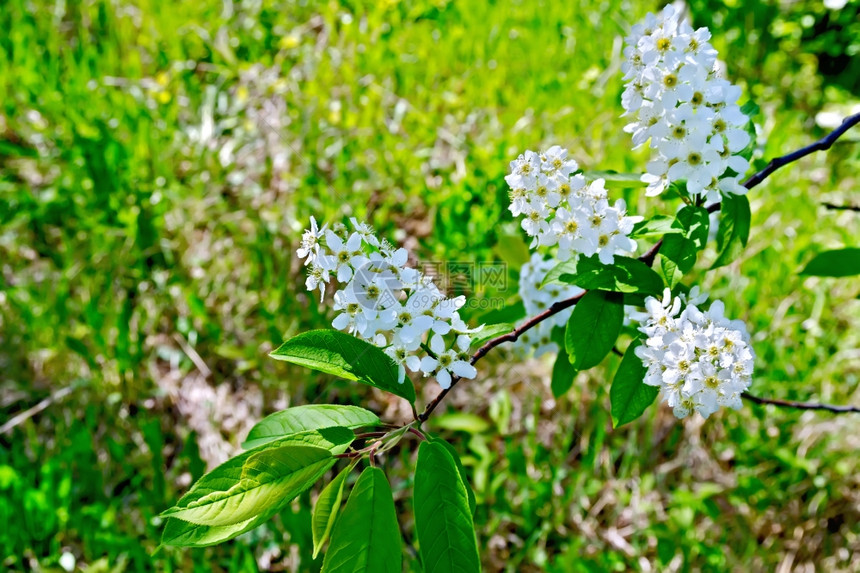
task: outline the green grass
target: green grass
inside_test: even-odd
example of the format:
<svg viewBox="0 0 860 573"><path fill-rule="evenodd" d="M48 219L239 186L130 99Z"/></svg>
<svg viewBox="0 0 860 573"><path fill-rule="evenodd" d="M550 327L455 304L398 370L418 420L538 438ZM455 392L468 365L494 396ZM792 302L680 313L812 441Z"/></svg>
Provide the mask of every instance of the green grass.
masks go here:
<svg viewBox="0 0 860 573"><path fill-rule="evenodd" d="M302 267L292 256L308 218L362 217L425 261L519 260L523 236L509 214L503 178L509 161L525 148L565 144L586 170L642 171L647 153L630 151L620 112L620 51L625 30L655 5L618 0L567 2L237 3L229 13L222 1L168 2L159 0L66 2L6 0L0 20L0 424L66 387L72 391L0 437L0 524L0 564L11 570L54 568L66 550L88 571L251 571L278 567L312 571L309 507L318 490L304 495L268 526L215 549L154 552L159 538L159 515L210 465L232 453L255 421L280 407L315 402L363 403L391 422L408 417L401 403L273 361L266 355L288 335L328 325L331 317L304 291ZM445 434L463 455L479 500L476 522L486 571L765 570L813 565L825 571L860 570L859 418L757 407L679 423L663 408L653 408L634 424L612 431L607 386L618 360L579 378L570 393L555 402L549 390L549 363L517 364L500 351L482 363L479 378L452 393L446 404L490 422L450 431L441 412L428 426ZM798 273L817 251L858 244L860 217L822 209L821 200L856 204L860 135L851 133L831 150L779 172L752 193L753 234L742 260L708 274L709 254L688 279L726 301L728 314L746 320L758 355L754 392L761 396L860 404L860 304L856 280L801 277ZM822 110L847 113L858 94L856 4L834 13L811 1L785 6L695 0L694 23L710 26L729 74L763 109L760 158L779 156L824 135L813 119ZM407 440L386 461L408 546L413 539L408 468L414 463L414 443ZM615 185L635 213L672 212L678 207Z"/></svg>

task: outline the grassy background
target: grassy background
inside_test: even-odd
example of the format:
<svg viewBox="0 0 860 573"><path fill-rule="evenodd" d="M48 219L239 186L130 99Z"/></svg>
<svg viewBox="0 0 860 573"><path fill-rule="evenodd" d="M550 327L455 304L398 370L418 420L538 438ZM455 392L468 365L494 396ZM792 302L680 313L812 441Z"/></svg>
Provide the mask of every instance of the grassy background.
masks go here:
<svg viewBox="0 0 860 573"><path fill-rule="evenodd" d="M69 552L86 571L209 571L312 570L309 518L314 489L265 527L217 548L158 552L158 517L201 472L231 455L256 419L290 405L320 402L364 403L392 422L408 417L403 405L379 394L273 362L265 355L286 336L328 324L331 317L303 292L303 273L293 254L306 219L358 215L426 260L522 261L523 240L508 212L503 178L509 160L525 148L565 144L585 168L641 172L647 153L631 151L619 117L621 40L629 26L658 4L613 0L566 2L333 2L105 0L60 3L43 0L5 0L0 18L0 362L0 461L0 566L12 570L59 570L59 556ZM502 351L482 363L481 376L450 395L449 412L429 422L462 452L478 497L477 526L487 571L860 570L860 418L757 407L677 423L664 408L653 408L638 422L613 431L608 412L608 384L617 361L580 376L566 397L552 400L546 361L517 364ZM859 148L854 132L831 150L779 172L752 193L753 236L743 259L726 268L691 275L749 326L758 356L754 393L764 396L860 404L860 305L857 280L802 278L797 273L817 251L858 244L860 220L855 213L826 211L819 202L857 203ZM837 12L809 0L786 4L692 0L694 24L710 26L731 79L762 107L759 158L781 155L822 136L832 115L847 115L860 92L860 6L853 1ZM412 441L384 460L396 493L408 547ZM640 215L678 208L615 186ZM35 415L12 425L14 415L35 407ZM514 296L513 281L507 290L474 296ZM412 548L404 562L417 571Z"/></svg>

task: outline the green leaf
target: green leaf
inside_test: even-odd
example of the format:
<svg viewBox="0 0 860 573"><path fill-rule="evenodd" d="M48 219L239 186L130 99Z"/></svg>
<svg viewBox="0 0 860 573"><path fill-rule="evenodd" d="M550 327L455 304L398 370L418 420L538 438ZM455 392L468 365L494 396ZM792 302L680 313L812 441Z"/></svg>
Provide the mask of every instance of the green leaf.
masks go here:
<svg viewBox="0 0 860 573"><path fill-rule="evenodd" d="M215 526L195 524L175 518L167 518L163 532L161 543L166 546L195 547L205 547L224 542L257 527L273 517L282 508L278 506L273 506L256 517L235 524L223 526Z"/></svg>
<svg viewBox="0 0 860 573"><path fill-rule="evenodd" d="M239 468L222 466L202 478L191 492L181 499L177 506L166 511L162 515L202 525L224 526L238 524L254 518L270 510L273 506L293 499L319 479L335 462L330 451L322 448L290 445L253 453Z"/></svg>
<svg viewBox="0 0 860 573"><path fill-rule="evenodd" d="M313 556L314 560L329 537L340 510L346 479L354 466L349 466L338 474L321 492L314 506L312 516Z"/></svg>
<svg viewBox="0 0 860 573"><path fill-rule="evenodd" d="M571 387L578 370L572 366L569 356L564 347L560 347L559 351L553 367L551 379L551 389L554 397L558 398L567 393Z"/></svg>
<svg viewBox="0 0 860 573"><path fill-rule="evenodd" d="M721 217L716 237L718 257L711 268L716 268L730 263L738 257L746 246L750 232L751 216L749 201L745 195L732 195L723 198L721 206Z"/></svg>
<svg viewBox="0 0 860 573"><path fill-rule="evenodd" d="M613 265L605 265L594 257L580 257L577 262L565 261L550 270L544 279L543 285L553 282L560 282L575 285L588 290L602 290L626 293L635 293L658 294L663 291L663 283L658 274L640 260L616 255Z"/></svg>
<svg viewBox="0 0 860 573"><path fill-rule="evenodd" d="M423 442L419 447L414 490L415 528L419 544L419 550L426 573L480 572L481 568L473 521L469 508L467 491L461 480L454 461L444 446L435 442Z"/></svg>
<svg viewBox="0 0 860 573"><path fill-rule="evenodd" d="M363 471L352 491L340 518L336 521L331 540L322 568L322 573L400 573L402 565L402 543L390 486L382 470L370 467Z"/></svg>
<svg viewBox="0 0 860 573"><path fill-rule="evenodd" d="M598 170L596 171L587 171L582 174L590 180L601 178L608 182L613 182L634 183L638 186L647 184L641 180L641 174L635 173L622 173L611 170Z"/></svg>
<svg viewBox="0 0 860 573"><path fill-rule="evenodd" d="M647 371L640 358L635 355L635 348L641 344L641 339L636 339L628 347L624 355L614 378L610 389L611 411L614 427L618 427L638 418L655 399L659 392L659 388L644 384L643 380Z"/></svg>
<svg viewBox="0 0 860 573"><path fill-rule="evenodd" d="M860 248L845 248L841 249L827 251L820 253L813 258L801 272L802 275L810 275L828 277L842 277L860 274Z"/></svg>
<svg viewBox="0 0 860 573"><path fill-rule="evenodd" d="M663 282L657 273L641 261L628 257L616 256L613 265L604 265L595 258L585 258L580 260L577 277L574 283L582 288L627 293L659 294L664 288Z"/></svg>
<svg viewBox="0 0 860 573"><path fill-rule="evenodd" d="M304 405L291 408L271 414L255 425L251 430L246 440L243 444L243 448L250 449L286 436L311 430L337 426L354 429L360 427L378 425L380 421L377 415L360 407L345 405Z"/></svg>
<svg viewBox="0 0 860 573"><path fill-rule="evenodd" d="M230 459L199 479L174 507L164 512L162 516L183 519L168 519L162 538L163 545L205 546L227 540L253 528L269 518L315 481L308 483L291 496L284 495L272 506L259 508L258 514L236 519L230 523L208 524L193 524L187 515L203 512L198 507L203 499L214 494L222 493L249 485L240 486L243 479L245 466L250 463L253 457L267 451L295 447L310 450L320 450L329 454L320 475L335 463L331 455L344 452L354 438L353 432L346 428L334 427L295 434L255 448Z"/></svg>
<svg viewBox="0 0 860 573"><path fill-rule="evenodd" d="M623 321L623 312L622 297L618 294L595 290L591 290L576 304L567 325L565 336L565 346L574 370L585 370L598 365L613 347L619 335Z"/></svg>
<svg viewBox="0 0 860 573"><path fill-rule="evenodd" d="M499 324L485 325L481 330L473 335L472 340L471 348L478 348L491 339L501 335L509 333L514 330L515 326L510 323L501 323Z"/></svg>
<svg viewBox="0 0 860 573"><path fill-rule="evenodd" d="M670 234L665 236L659 252L661 256L661 267L670 285L674 285L684 273L688 272L695 264L698 254L704 247L707 241L709 225L709 214L704 207L686 206L679 211L673 226L681 231L679 234Z"/></svg>
<svg viewBox="0 0 860 573"><path fill-rule="evenodd" d="M630 235L633 238L656 236L662 236L667 234L680 233L681 230L673 226L675 219L672 217L664 215L657 215L635 224Z"/></svg>
<svg viewBox="0 0 860 573"><path fill-rule="evenodd" d="M437 427L453 431L465 431L474 434L480 433L488 430L490 426L486 420L477 415L466 412L453 412L436 417L434 424Z"/></svg>
<svg viewBox="0 0 860 573"><path fill-rule="evenodd" d="M685 206L677 213L675 225L679 228L686 237L693 241L696 246L699 250L703 249L707 241L710 221L708 211L704 207L698 206Z"/></svg>
<svg viewBox="0 0 860 573"><path fill-rule="evenodd" d="M753 119L759 114L761 110L759 106L752 100L749 100L740 107L742 113L751 119Z"/></svg>
<svg viewBox="0 0 860 573"><path fill-rule="evenodd" d="M541 289L547 285L555 282L568 284L572 278L576 276L577 270L577 259L570 259L556 264L545 276L541 284Z"/></svg>
<svg viewBox="0 0 860 573"><path fill-rule="evenodd" d="M681 257L681 252L684 248L684 239L669 241L670 236L665 237L658 257L660 269L667 283L670 287L674 287L683 277L683 275L674 259Z"/></svg>
<svg viewBox="0 0 860 573"><path fill-rule="evenodd" d="M413 404L416 397L414 387L407 377L402 384L398 382L398 369L396 363L378 347L348 334L333 330L316 330L303 333L286 341L269 355L276 359L282 360L331 374L347 379L364 383L389 392L404 398Z"/></svg>
<svg viewBox="0 0 860 573"><path fill-rule="evenodd" d="M453 459L460 477L461 482L463 483L467 493L469 506L471 514L474 515L476 507L476 500L475 495L469 483L465 469L456 451L453 446L442 438L433 436L431 439L432 442L440 444L446 449Z"/></svg>

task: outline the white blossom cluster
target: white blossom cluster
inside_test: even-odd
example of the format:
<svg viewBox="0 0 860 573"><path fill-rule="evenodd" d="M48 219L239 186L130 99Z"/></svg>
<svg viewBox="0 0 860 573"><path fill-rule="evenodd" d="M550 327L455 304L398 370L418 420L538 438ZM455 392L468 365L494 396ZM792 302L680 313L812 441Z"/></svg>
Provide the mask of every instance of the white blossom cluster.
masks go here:
<svg viewBox="0 0 860 573"><path fill-rule="evenodd" d="M568 157L568 151L560 146L554 146L542 153L527 151L510 163L511 173L505 178L511 190L511 204L509 208L514 216L523 216L522 227L533 240L530 247L558 245L557 260L596 255L603 264L613 264L615 254L625 254L636 250L636 242L628 237L639 217L627 217L625 201L619 200L610 205L603 178L588 183L582 174L576 174L578 163Z"/></svg>
<svg viewBox="0 0 860 573"><path fill-rule="evenodd" d="M531 317L545 311L555 302L567 299L582 293L582 288L572 285L549 284L542 287L543 279L556 263L552 260L545 260L542 254L532 253L530 261L521 266L518 290L526 311L526 316ZM523 356L533 352L536 357L549 353L558 353L559 347L552 339L552 331L554 327L564 327L569 319L573 309L572 307L548 318L522 334L514 345L515 350Z"/></svg>
<svg viewBox="0 0 860 573"><path fill-rule="evenodd" d="M688 297L672 297L670 289L665 290L662 301L650 296L645 301L646 312L633 317L641 322L639 330L647 336L645 343L636 348L636 354L648 369L643 383L661 388L663 399L672 407L676 417L683 418L695 410L706 418L724 405L738 410L741 406L741 394L750 386L755 356L743 321L727 319L724 315L724 304L715 300L704 313L698 307L707 297L699 294L695 286Z"/></svg>
<svg viewBox="0 0 860 573"><path fill-rule="evenodd" d="M632 135L633 142L637 147L650 140L650 146L657 151L641 180L649 185L645 194L652 196L659 195L673 181L686 180L687 190L692 196L704 196L710 201L719 201L721 193L744 194L748 190L740 184L740 179L749 167L748 161L739 154L751 141L745 128L750 121L737 104L741 89L718 76L715 68L717 53L709 42L711 35L707 28L693 29L672 5L667 5L660 15L649 14L643 22L634 26L624 51L626 60L622 67L626 84L622 99L625 115L633 118L624 130Z"/></svg>
<svg viewBox="0 0 860 573"><path fill-rule="evenodd" d="M398 364L400 383L404 381L407 367L411 372L422 371L425 376L434 375L442 388L449 388L453 375L463 378L475 378L477 371L470 363L471 335L482 328L470 329L460 317L458 311L465 302L465 297L447 298L432 281L417 270L407 266L408 252L376 237L371 227L352 218L352 232L343 224L319 227L311 216L311 228L305 231L297 254L309 268L305 286L311 291L319 289L322 301L327 285L333 277L340 287L334 294L334 309L339 313L333 321L334 328L346 331L381 348Z"/></svg>

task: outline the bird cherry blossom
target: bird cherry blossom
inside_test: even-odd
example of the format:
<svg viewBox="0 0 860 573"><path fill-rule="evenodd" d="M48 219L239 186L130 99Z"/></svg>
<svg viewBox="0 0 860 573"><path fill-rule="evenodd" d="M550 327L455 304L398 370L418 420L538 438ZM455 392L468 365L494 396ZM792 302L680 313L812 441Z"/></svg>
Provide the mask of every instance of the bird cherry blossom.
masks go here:
<svg viewBox="0 0 860 573"><path fill-rule="evenodd" d="M647 369L643 383L660 388L663 401L672 407L676 417L682 418L697 410L706 419L723 405L738 410L741 406L741 395L751 384L755 355L745 326L742 321L727 319L724 315L724 303L715 300L705 312L698 308L707 297L699 294L697 286L692 288L688 296L674 296L666 288L662 300L652 297L645 299L645 313L633 313L632 318L640 322L639 330L646 336L645 342L634 350Z"/></svg>
<svg viewBox="0 0 860 573"><path fill-rule="evenodd" d="M351 218L352 232L343 224L319 227L312 216L310 228L304 231L297 254L308 268L306 286L309 291L319 290L323 302L326 287L334 278L340 287L334 294L333 308L336 313L332 326L378 346L397 363L400 383L405 380L406 370L435 376L440 385L446 388L451 384L452 375L472 379L477 373L469 361L468 351L474 334L482 328L471 328L460 318L458 310L465 304L465 297L448 298L428 277L408 265L408 252L376 237L371 226ZM425 339L433 356L426 354Z"/></svg>
<svg viewBox="0 0 860 573"><path fill-rule="evenodd" d="M636 249L636 242L629 238L634 224L642 218L626 216L626 203L620 199L610 204L603 178L589 183L582 174L577 174L578 166L575 160L568 158L568 151L556 145L542 153L527 151L510 163L511 173L505 178L511 190L511 204L509 208L514 216L522 216L521 226L532 239L531 247L558 246L557 260L567 260L580 256L597 256L605 264L612 264L616 254L628 254Z"/></svg>
<svg viewBox="0 0 860 573"><path fill-rule="evenodd" d="M633 119L623 128L630 134L636 148L649 141L655 156L641 180L647 184L646 194L650 196L660 195L672 182L685 181L687 192L694 197L704 197L710 201L718 201L723 194L745 194L747 189L740 184L740 179L749 168L749 162L740 154L751 141L746 129L749 119L737 104L742 90L719 77L715 68L717 53L709 42L711 33L705 28L694 30L673 5L667 5L659 15L648 14L643 22L633 27L624 50L626 60L622 67L626 83L622 99L625 115Z"/></svg>

